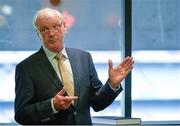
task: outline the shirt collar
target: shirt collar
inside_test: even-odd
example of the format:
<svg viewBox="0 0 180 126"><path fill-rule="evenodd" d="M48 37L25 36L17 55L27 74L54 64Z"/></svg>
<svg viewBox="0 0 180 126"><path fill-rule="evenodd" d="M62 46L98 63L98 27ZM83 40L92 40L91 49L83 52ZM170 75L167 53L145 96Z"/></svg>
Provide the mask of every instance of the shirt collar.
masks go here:
<svg viewBox="0 0 180 126"><path fill-rule="evenodd" d="M55 55L56 57L57 53L51 51L46 47L43 45L43 49L44 49L46 55L51 62L54 57ZM67 53L65 49L65 47L64 47L61 52L65 57L67 60L68 58Z"/></svg>
<svg viewBox="0 0 180 126"><path fill-rule="evenodd" d="M63 54L66 59L68 59L68 57L67 53L65 49L65 47L64 47L61 52Z"/></svg>

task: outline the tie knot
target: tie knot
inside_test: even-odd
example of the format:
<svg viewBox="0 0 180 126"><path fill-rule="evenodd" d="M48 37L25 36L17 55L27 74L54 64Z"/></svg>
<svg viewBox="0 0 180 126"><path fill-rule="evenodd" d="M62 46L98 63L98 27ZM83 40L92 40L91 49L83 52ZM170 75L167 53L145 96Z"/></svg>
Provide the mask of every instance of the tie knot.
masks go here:
<svg viewBox="0 0 180 126"><path fill-rule="evenodd" d="M57 55L55 57L56 60L63 60L64 59L64 55L61 53L57 53Z"/></svg>

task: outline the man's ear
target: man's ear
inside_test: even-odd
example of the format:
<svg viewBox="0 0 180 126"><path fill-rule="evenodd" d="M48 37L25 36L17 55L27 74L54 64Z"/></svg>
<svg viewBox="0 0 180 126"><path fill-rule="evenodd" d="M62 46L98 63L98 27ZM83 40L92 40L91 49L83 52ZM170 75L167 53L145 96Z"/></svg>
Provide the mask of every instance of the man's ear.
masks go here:
<svg viewBox="0 0 180 126"><path fill-rule="evenodd" d="M67 22L63 21L63 27L66 28L66 23Z"/></svg>
<svg viewBox="0 0 180 126"><path fill-rule="evenodd" d="M38 30L36 30L36 32L41 42L41 36Z"/></svg>
<svg viewBox="0 0 180 126"><path fill-rule="evenodd" d="M64 21L63 24L64 32L67 33L67 29L66 24Z"/></svg>

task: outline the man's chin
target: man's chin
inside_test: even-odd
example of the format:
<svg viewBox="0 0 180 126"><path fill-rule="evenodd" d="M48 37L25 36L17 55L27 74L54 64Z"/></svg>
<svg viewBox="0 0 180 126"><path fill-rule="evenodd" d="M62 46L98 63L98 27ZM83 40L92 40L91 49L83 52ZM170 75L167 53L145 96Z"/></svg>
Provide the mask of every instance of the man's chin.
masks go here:
<svg viewBox="0 0 180 126"><path fill-rule="evenodd" d="M52 51L56 53L60 52L63 48L64 47L55 47L51 49Z"/></svg>

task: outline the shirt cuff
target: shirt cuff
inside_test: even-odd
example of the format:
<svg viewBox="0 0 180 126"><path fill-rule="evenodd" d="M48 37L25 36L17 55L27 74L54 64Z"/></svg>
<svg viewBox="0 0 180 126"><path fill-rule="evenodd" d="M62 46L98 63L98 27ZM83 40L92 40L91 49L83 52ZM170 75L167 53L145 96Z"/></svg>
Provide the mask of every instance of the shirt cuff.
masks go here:
<svg viewBox="0 0 180 126"><path fill-rule="evenodd" d="M113 88L108 80L108 84L113 91L115 92L119 90L121 86L120 87L120 83L117 88Z"/></svg>
<svg viewBox="0 0 180 126"><path fill-rule="evenodd" d="M58 112L55 108L53 102L53 97L51 100L51 105L53 113L54 114L58 113Z"/></svg>

